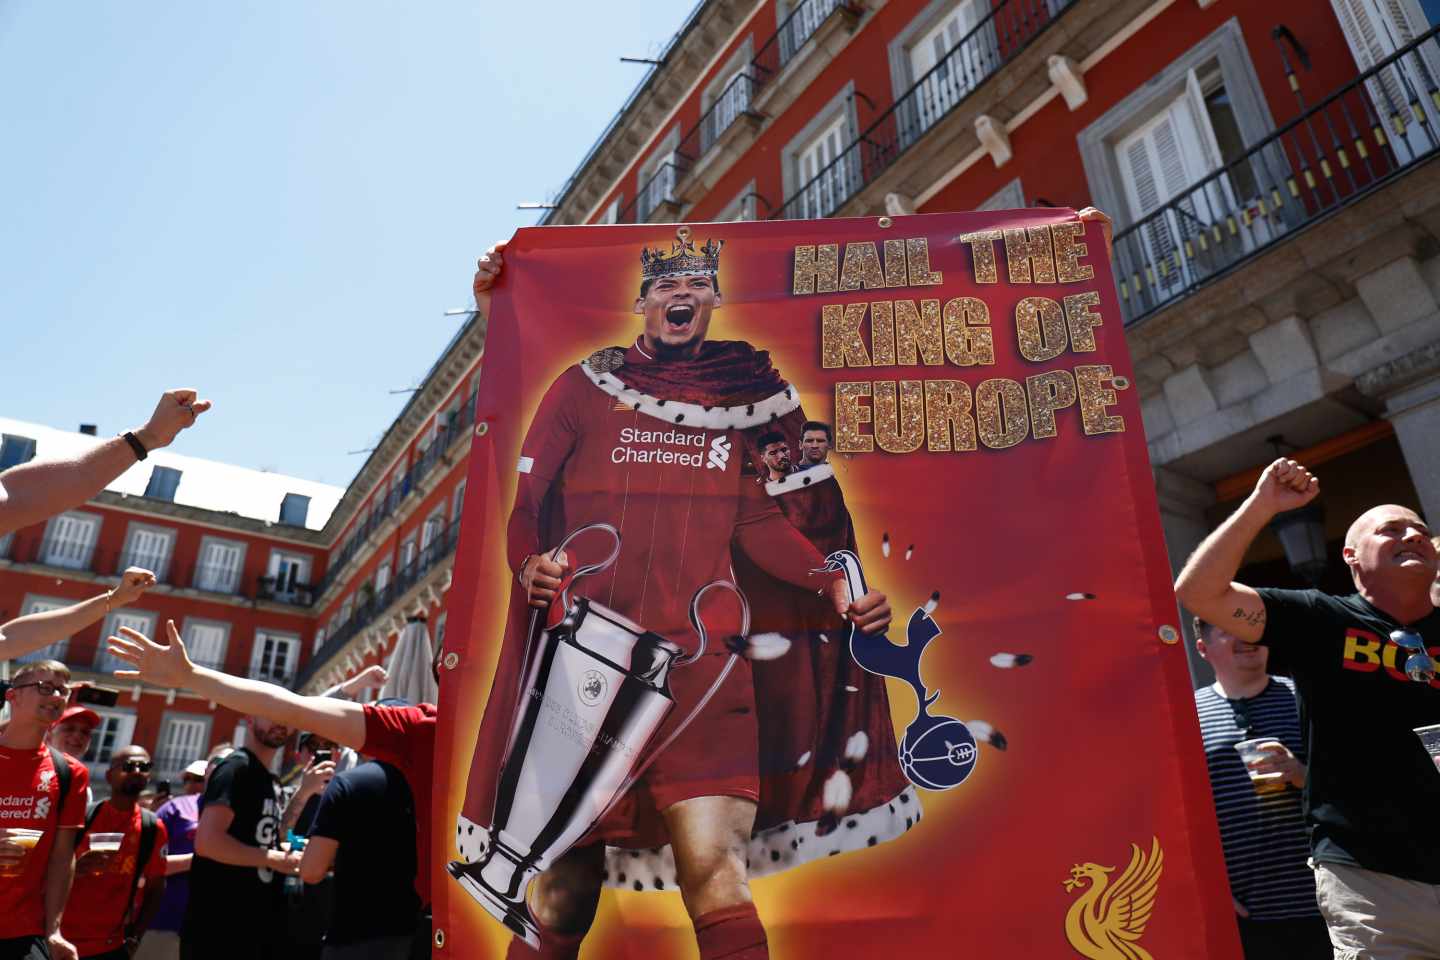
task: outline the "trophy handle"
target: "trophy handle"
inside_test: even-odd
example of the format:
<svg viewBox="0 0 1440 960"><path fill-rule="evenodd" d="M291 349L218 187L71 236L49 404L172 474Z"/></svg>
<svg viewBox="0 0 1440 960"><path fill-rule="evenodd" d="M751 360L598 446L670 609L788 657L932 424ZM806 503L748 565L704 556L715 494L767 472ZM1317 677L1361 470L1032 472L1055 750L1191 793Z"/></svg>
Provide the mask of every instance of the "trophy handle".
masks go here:
<svg viewBox="0 0 1440 960"><path fill-rule="evenodd" d="M579 567L564 586L559 597L561 610L568 610L570 589L576 581L583 577L602 572L610 567L618 556L621 549L621 538L617 528L605 522L594 522L580 526L569 533L554 549L549 556L556 561L567 545L581 534L598 529L609 533L614 541L611 551L604 560Z"/></svg>
<svg viewBox="0 0 1440 960"><path fill-rule="evenodd" d="M676 668L693 662L703 656L708 645L708 632L699 613L699 604L704 595L716 587L727 589L736 595L741 607L741 626L739 632L741 636L748 636L750 629L750 607L747 599L734 583L721 579L716 579L705 584L696 591L692 598L689 611L690 620L698 638L697 649L693 654L677 658L673 663Z"/></svg>

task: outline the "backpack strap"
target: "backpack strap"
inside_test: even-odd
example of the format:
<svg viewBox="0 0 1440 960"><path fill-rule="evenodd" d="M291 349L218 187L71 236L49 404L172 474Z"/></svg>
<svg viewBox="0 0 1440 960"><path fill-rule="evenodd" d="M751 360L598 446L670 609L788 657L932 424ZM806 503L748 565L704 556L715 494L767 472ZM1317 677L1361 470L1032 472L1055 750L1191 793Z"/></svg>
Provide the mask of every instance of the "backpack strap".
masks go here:
<svg viewBox="0 0 1440 960"><path fill-rule="evenodd" d="M77 846L79 838L88 833L104 802L102 799L91 803L87 809L84 824L80 834L77 838Z"/></svg>
<svg viewBox="0 0 1440 960"><path fill-rule="evenodd" d="M154 851L158 830L158 819L153 812L141 807L141 829L135 867L122 924L122 932L124 936L129 937L135 902L136 894L147 865Z"/></svg>
<svg viewBox="0 0 1440 960"><path fill-rule="evenodd" d="M58 784L59 790L54 812L56 823L58 827L69 792L71 784L72 771L67 757L53 746L48 746L49 751Z"/></svg>

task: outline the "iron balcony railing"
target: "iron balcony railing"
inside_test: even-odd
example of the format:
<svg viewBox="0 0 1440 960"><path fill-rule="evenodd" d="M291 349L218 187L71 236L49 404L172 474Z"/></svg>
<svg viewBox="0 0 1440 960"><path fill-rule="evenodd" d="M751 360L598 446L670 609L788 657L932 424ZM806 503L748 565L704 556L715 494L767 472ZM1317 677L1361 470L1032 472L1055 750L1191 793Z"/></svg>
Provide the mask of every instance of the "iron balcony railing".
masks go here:
<svg viewBox="0 0 1440 960"><path fill-rule="evenodd" d="M680 173L688 170L711 149L725 131L744 116L753 116L751 109L755 87L751 74L743 71L733 77L693 127L682 138L675 152L675 163Z"/></svg>
<svg viewBox="0 0 1440 960"><path fill-rule="evenodd" d="M303 687L323 665L336 656L353 637L368 627L438 564L455 551L461 523L458 518L445 528L405 566L401 568L384 588L376 591L354 608L349 619L329 636L295 679L294 688Z"/></svg>
<svg viewBox="0 0 1440 960"><path fill-rule="evenodd" d="M752 62L757 88L764 85L781 72L829 17L843 10L857 15L864 9L857 0L803 0L790 13L760 49Z"/></svg>
<svg viewBox="0 0 1440 960"><path fill-rule="evenodd" d="M389 493L379 501L369 515L355 527L335 553L331 555L326 574L314 585L313 596L318 597L324 594L345 571L346 566L363 548L370 535L395 513L445 453L469 432L474 423L475 394L471 394L455 416L440 429L432 442Z"/></svg>
<svg viewBox="0 0 1440 960"><path fill-rule="evenodd" d="M1302 101L1300 114L1114 236L1115 272L1126 324L1138 321L1244 264L1300 230L1363 197L1440 153L1440 92L1435 71L1440 62L1440 27L1435 27L1310 107ZM1291 73L1292 89L1300 90Z"/></svg>
<svg viewBox="0 0 1440 960"><path fill-rule="evenodd" d="M617 223L640 223L647 222L652 213L664 203L678 203L674 195L674 190L680 171L678 156L671 159L657 166L647 181L639 187L636 197L618 214Z"/></svg>
<svg viewBox="0 0 1440 960"><path fill-rule="evenodd" d="M814 173L785 201L773 219L803 219L829 216L892 165L942 119L951 114L989 78L1014 59L1079 0L999 0L981 20L858 136Z"/></svg>

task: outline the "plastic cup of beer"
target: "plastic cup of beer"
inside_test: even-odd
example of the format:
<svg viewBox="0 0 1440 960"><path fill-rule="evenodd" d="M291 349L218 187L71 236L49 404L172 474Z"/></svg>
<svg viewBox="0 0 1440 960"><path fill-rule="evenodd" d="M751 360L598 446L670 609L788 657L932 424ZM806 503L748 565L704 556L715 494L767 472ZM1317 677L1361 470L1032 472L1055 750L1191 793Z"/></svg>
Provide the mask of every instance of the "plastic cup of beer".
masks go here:
<svg viewBox="0 0 1440 960"><path fill-rule="evenodd" d="M111 833L92 833L88 835L88 846L91 851L115 853L119 850L124 834L119 832Z"/></svg>
<svg viewBox="0 0 1440 960"><path fill-rule="evenodd" d="M1264 749L1270 745L1284 746L1278 739L1271 737L1264 737L1240 741L1234 745L1250 777L1252 785L1257 794L1265 795L1284 791L1287 785L1283 774L1279 772L1259 773L1254 769L1254 765L1264 760L1284 756L1281 752Z"/></svg>
<svg viewBox="0 0 1440 960"><path fill-rule="evenodd" d="M43 831L23 828L0 828L0 847L18 848L24 851L18 860L12 861L8 858L0 861L0 877L16 877L23 873L25 858L38 843L43 835Z"/></svg>
<svg viewBox="0 0 1440 960"><path fill-rule="evenodd" d="M1420 739L1423 746L1436 766L1437 770L1440 770L1440 724L1414 728L1414 732Z"/></svg>

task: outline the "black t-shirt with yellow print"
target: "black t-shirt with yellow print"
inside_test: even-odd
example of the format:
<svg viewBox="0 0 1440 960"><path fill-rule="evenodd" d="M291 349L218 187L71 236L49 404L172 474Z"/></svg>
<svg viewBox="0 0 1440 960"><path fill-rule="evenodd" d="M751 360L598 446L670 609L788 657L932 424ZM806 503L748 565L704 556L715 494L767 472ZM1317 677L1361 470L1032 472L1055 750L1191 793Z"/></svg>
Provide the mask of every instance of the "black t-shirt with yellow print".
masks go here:
<svg viewBox="0 0 1440 960"><path fill-rule="evenodd" d="M1312 590L1259 589L1268 618L1261 642L1270 649L1269 671L1295 678L1309 755L1305 802L1315 861L1356 866L1426 883L1440 883L1440 832L1434 825L1434 812L1440 809L1440 774L1413 731L1417 727L1440 723L1440 679L1430 683L1413 682L1403 671L1409 652L1390 641L1389 634L1402 626L1422 634L1432 656L1440 657L1440 610L1415 623L1402 625L1357 594L1339 597Z"/></svg>

